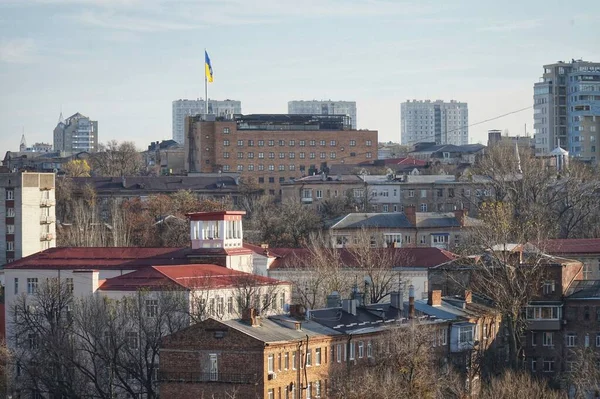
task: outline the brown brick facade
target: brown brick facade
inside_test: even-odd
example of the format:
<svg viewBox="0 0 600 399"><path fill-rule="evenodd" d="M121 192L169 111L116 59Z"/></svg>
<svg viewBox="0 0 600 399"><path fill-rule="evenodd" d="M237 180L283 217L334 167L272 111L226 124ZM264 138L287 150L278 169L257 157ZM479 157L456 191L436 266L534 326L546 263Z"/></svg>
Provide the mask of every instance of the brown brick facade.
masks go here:
<svg viewBox="0 0 600 399"><path fill-rule="evenodd" d="M357 164L361 162L375 160L377 156L378 131L364 130L239 130L236 121L199 121L194 118L188 118L186 125L186 154L185 167L187 171L210 173L221 171L239 173L243 176L250 176L255 178L260 187L270 194L279 195L281 183L306 175L312 167L320 170L321 164L344 163Z"/></svg>

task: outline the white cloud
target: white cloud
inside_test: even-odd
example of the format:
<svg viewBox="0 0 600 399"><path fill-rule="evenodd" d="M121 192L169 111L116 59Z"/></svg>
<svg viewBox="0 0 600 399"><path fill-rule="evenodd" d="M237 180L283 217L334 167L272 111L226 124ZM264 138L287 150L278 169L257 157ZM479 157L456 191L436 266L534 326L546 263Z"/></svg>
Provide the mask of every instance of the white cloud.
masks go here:
<svg viewBox="0 0 600 399"><path fill-rule="evenodd" d="M8 63L23 64L35 62L37 47L33 39L13 38L15 39L0 39L0 62Z"/></svg>

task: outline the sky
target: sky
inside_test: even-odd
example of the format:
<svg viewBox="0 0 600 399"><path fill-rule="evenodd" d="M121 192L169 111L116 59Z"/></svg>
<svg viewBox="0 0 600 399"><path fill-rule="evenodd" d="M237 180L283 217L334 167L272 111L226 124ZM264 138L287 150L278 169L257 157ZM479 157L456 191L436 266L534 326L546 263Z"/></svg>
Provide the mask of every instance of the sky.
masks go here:
<svg viewBox="0 0 600 399"><path fill-rule="evenodd" d="M61 111L66 117L79 112L99 122L99 141L132 140L143 150L153 141L172 138L172 100L204 96L204 47L210 52L215 82L209 85L209 98L241 100L243 113L286 113L289 100L356 100L358 128L379 130L379 141L400 141L400 103L408 99L455 100L468 102L470 125L532 105L533 84L540 79L544 64L581 58L590 61L600 61L600 1L590 1L574 6L563 0L465 0L459 1L345 0L0 0L0 154L17 150L23 131L30 146L35 142L50 142ZM469 128L470 142L486 144L488 129L506 129L513 135L533 134L533 109L527 110Z"/></svg>

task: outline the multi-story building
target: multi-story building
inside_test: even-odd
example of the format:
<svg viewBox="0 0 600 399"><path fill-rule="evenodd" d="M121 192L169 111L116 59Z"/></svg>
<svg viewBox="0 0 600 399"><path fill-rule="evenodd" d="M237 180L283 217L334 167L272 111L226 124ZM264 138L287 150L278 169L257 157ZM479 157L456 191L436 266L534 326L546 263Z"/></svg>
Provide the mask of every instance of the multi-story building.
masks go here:
<svg viewBox="0 0 600 399"><path fill-rule="evenodd" d="M590 150L593 145L596 150L597 128L594 124L596 118L600 117L600 63L576 60L569 62L560 61L554 64L544 65L544 73L540 81L534 84L534 122L536 155L548 155L554 148L559 147L568 150L573 157L579 157L584 160L594 161L598 159L598 152Z"/></svg>
<svg viewBox="0 0 600 399"><path fill-rule="evenodd" d="M55 231L55 175L51 173L8 173L0 175L0 266L16 260L55 246L56 242Z"/></svg>
<svg viewBox="0 0 600 399"><path fill-rule="evenodd" d="M203 99L192 100L180 99L172 102L172 139L182 145L186 141L185 128L185 121L186 117L206 113L206 101ZM227 100L212 100L208 99L208 113L220 117L230 117L235 114L242 114L241 101L225 99Z"/></svg>
<svg viewBox="0 0 600 399"><path fill-rule="evenodd" d="M375 159L377 152L377 131L349 129L349 118L342 115L258 115L235 115L232 120L220 119L209 121L201 116L187 118L185 149L186 153L185 167L187 171L204 173L225 172L237 172L244 176L252 177L265 192L272 195L281 195L280 184L322 170L329 163L350 163L354 164Z"/></svg>
<svg viewBox="0 0 600 399"><path fill-rule="evenodd" d="M483 176L472 176L468 178L459 178L453 175L415 175L409 174L401 176L389 175L343 175L328 177L324 175L308 176L282 185L282 199L300 201L305 204L311 204L316 207L323 201L338 197L350 197L362 211L379 212L402 212L407 206L412 206L421 212L445 212L465 209L470 216L477 216L477 206L483 201L493 199L495 195L494 190L489 184L489 179Z"/></svg>
<svg viewBox="0 0 600 399"><path fill-rule="evenodd" d="M21 140L19 148L19 152L27 152L25 153L34 152L51 152L52 150L52 145L50 144L37 142L32 145L34 146L28 146L25 137L23 133Z"/></svg>
<svg viewBox="0 0 600 399"><path fill-rule="evenodd" d="M164 140L161 142L153 142L148 146L148 150L142 152L147 171L160 175L181 175L185 174L184 163L185 154L183 145L173 140Z"/></svg>
<svg viewBox="0 0 600 399"><path fill-rule="evenodd" d="M94 152L98 151L98 122L91 119L79 113L77 113L64 120L61 116L57 125L54 130L54 150L71 154L81 152Z"/></svg>
<svg viewBox="0 0 600 399"><path fill-rule="evenodd" d="M503 135L501 130L488 130L488 138L487 147L492 148L498 146L515 148L515 146L521 148L530 150L534 150L535 146L535 140L531 137L527 135L525 136L513 136Z"/></svg>
<svg viewBox="0 0 600 399"><path fill-rule="evenodd" d="M465 215L465 210L457 210L445 213L427 212L415 212L414 206L404 207L404 211L390 214L382 213L351 213L345 216L330 227L329 231L331 236L333 246L340 248L355 245L366 234L372 247L432 247L445 250L457 248L460 244L461 235L468 233L468 229L480 225L480 221Z"/></svg>
<svg viewBox="0 0 600 399"><path fill-rule="evenodd" d="M307 101L301 100L288 101L288 114L320 115L346 115L350 118L352 129L357 130L357 122L356 101L351 101L311 100Z"/></svg>
<svg viewBox="0 0 600 399"><path fill-rule="evenodd" d="M429 100L421 101L413 100L409 100L401 104L401 143L404 145L413 145L420 142L432 142L439 145L443 144L464 145L468 144L468 110L467 103L460 102L453 100L446 102L439 100L433 102Z"/></svg>
<svg viewBox="0 0 600 399"><path fill-rule="evenodd" d="M414 146L414 150L409 153L410 157L429 162L433 164L442 164L451 165L468 164L472 165L476 162L477 158L484 154L486 147L481 144L473 144L457 145L449 144L435 145L432 143L419 143Z"/></svg>
<svg viewBox="0 0 600 399"><path fill-rule="evenodd" d="M583 263L583 267L582 276L583 280L600 280L600 238L593 238L591 239L549 239L539 245L544 252L554 256L577 260Z"/></svg>

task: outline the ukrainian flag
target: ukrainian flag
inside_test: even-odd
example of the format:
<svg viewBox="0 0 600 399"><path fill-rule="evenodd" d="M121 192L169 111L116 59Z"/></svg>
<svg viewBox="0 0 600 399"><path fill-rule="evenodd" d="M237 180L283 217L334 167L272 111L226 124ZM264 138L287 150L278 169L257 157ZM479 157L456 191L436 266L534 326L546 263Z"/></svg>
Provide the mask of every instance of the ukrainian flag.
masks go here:
<svg viewBox="0 0 600 399"><path fill-rule="evenodd" d="M205 75L208 81L209 82L213 82L213 72L210 59L208 54L205 49Z"/></svg>

